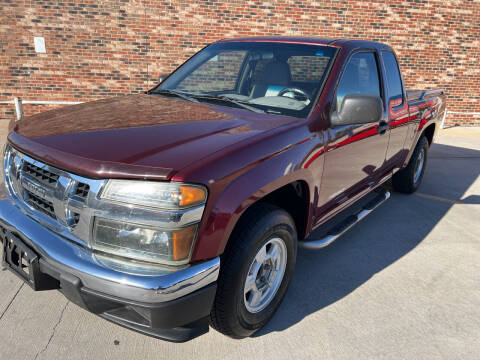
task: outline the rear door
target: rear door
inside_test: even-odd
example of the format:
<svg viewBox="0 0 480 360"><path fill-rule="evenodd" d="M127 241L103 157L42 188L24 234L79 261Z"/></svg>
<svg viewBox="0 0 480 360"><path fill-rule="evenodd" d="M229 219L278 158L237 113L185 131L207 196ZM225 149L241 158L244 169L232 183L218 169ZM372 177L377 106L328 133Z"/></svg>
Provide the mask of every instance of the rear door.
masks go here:
<svg viewBox="0 0 480 360"><path fill-rule="evenodd" d="M388 115L388 121L390 129L390 135L389 144L386 156L386 168L392 169L401 165L408 152L405 148L405 143L408 132L408 119L409 121L408 105L399 67L394 53L390 51L382 51L383 69L384 73Z"/></svg>
<svg viewBox="0 0 480 360"><path fill-rule="evenodd" d="M388 130L384 121L388 117L384 110L383 130L379 132L379 123L364 123L352 125L337 126L329 129L328 134L324 168L319 197L319 205L317 214L319 221L347 205L365 193L372 185L376 183L383 174L385 157L388 144ZM383 98L378 54L374 51L362 51L354 52L347 62L337 87L335 100L337 109L341 108L343 99L348 94L356 94L375 95Z"/></svg>

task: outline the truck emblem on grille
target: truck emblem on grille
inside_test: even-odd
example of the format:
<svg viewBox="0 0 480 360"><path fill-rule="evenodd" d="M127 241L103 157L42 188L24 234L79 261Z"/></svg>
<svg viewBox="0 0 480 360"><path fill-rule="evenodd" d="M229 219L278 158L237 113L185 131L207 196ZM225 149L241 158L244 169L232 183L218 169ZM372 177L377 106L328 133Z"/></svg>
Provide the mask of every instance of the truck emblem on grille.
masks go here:
<svg viewBox="0 0 480 360"><path fill-rule="evenodd" d="M46 197L46 193L45 189L40 186L33 183L32 182L25 179L22 179L22 186L27 190L35 194L36 195L41 197L44 198Z"/></svg>

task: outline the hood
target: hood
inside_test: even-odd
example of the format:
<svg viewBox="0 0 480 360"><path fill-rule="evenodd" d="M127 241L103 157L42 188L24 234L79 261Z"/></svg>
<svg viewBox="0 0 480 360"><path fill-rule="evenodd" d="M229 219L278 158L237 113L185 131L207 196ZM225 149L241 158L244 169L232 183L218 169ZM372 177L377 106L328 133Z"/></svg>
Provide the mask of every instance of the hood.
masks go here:
<svg viewBox="0 0 480 360"><path fill-rule="evenodd" d="M122 96L58 109L27 117L16 123L8 138L13 146L33 157L57 167L86 176L115 178L134 177L168 179L177 171L215 152L248 138L299 120L291 117L255 113L247 110L189 102L184 100L154 95L140 94L141 95Z"/></svg>

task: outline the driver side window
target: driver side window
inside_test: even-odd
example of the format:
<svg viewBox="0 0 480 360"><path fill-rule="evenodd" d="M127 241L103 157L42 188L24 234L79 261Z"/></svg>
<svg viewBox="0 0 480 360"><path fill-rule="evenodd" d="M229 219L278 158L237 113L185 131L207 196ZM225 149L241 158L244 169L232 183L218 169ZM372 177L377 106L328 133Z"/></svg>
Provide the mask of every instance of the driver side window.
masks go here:
<svg viewBox="0 0 480 360"><path fill-rule="evenodd" d="M338 86L336 96L337 110L340 110L342 105L343 99L347 94L355 94L372 95L381 97L377 62L374 53L370 52L361 52L353 55L349 60Z"/></svg>

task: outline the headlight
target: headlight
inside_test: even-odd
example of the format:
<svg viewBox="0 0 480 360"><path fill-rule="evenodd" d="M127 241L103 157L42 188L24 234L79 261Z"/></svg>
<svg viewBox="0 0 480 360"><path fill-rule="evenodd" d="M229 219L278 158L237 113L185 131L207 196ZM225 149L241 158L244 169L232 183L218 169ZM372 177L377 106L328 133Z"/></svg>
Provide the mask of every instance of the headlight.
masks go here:
<svg viewBox="0 0 480 360"><path fill-rule="evenodd" d="M204 186L171 182L156 182L136 180L109 180L100 195L100 199L127 205L120 207L125 209L125 214L121 217L127 221L116 220L109 218L108 213L96 217L94 221L92 248L103 253L146 262L176 265L184 264L189 261L198 225L204 209L198 209L206 202L207 192ZM162 209L162 218L180 219L179 212L189 212L196 215L183 225L171 221L159 220L158 226L152 225L151 219L158 213L158 209ZM143 212L132 211L131 206L142 208ZM148 223L140 214L147 213L149 217Z"/></svg>
<svg viewBox="0 0 480 360"><path fill-rule="evenodd" d="M207 193L203 187L196 185L190 185L160 182L152 182L129 180L109 180L100 198L114 201L165 209L190 207L205 202Z"/></svg>
<svg viewBox="0 0 480 360"><path fill-rule="evenodd" d="M188 261L195 236L197 225L193 225L180 229L176 230L155 228L131 223L119 222L112 220L97 217L95 221L94 232L93 248L103 252L138 260L159 263L171 263L180 264Z"/></svg>

